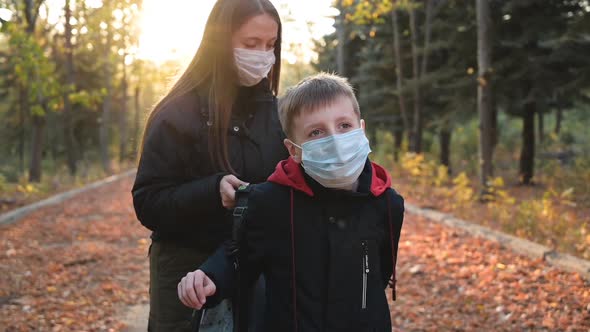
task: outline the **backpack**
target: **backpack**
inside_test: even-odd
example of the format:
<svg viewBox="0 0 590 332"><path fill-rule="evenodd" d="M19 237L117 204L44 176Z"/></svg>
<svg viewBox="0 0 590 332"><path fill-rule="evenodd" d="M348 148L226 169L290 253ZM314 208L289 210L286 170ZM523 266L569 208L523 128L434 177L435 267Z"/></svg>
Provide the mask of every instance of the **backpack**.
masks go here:
<svg viewBox="0 0 590 332"><path fill-rule="evenodd" d="M241 332L248 331L248 321L249 316L248 303L251 299L252 288L243 286L240 274L239 246L243 233L243 225L244 217L248 207L248 197L251 187L248 185L242 185L236 191L235 205L232 215L233 219L232 234L232 238L228 247L227 254L231 259L237 276L236 278L238 286L236 293L232 299L225 299L218 305L213 308L193 311L191 322L191 332Z"/></svg>

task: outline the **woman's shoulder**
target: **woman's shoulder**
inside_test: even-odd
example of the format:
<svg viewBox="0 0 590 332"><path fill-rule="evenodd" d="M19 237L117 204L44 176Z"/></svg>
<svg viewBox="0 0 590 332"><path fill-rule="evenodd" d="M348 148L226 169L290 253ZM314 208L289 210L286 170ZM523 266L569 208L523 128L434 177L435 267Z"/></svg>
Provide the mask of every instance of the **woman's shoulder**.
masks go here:
<svg viewBox="0 0 590 332"><path fill-rule="evenodd" d="M189 134L193 135L199 131L205 121L202 112L202 108L198 94L193 91L162 101L163 103L154 115L150 125L152 130L156 130L169 129L182 134Z"/></svg>

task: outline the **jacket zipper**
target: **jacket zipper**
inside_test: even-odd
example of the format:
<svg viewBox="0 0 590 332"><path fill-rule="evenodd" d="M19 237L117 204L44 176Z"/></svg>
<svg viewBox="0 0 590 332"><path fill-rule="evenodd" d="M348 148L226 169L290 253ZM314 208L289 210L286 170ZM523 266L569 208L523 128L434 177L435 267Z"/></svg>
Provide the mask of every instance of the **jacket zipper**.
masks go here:
<svg viewBox="0 0 590 332"><path fill-rule="evenodd" d="M368 275L370 271L369 266L369 251L367 243L367 241L361 241L361 245L363 250L362 269L362 299L361 308L366 310L367 306L367 287Z"/></svg>

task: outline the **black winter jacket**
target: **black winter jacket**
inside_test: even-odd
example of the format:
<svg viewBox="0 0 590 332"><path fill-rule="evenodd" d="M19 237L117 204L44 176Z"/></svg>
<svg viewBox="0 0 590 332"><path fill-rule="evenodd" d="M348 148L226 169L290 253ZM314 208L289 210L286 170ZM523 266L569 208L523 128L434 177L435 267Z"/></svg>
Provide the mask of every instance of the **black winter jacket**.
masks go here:
<svg viewBox="0 0 590 332"><path fill-rule="evenodd" d="M154 240L170 241L212 252L223 240L231 237L231 221L221 203L219 191L219 182L226 173L218 171L211 161L208 148L209 111L206 106L207 102L195 91L172 101L154 116L151 126L147 130L145 142L132 192L135 212L142 225L153 231L152 236ZM241 180L251 183L262 182L271 174L278 162L289 155L283 145L284 134L278 119L276 97L270 92L267 79L252 88L241 87L235 104L229 129L229 157L231 165Z"/></svg>
<svg viewBox="0 0 590 332"><path fill-rule="evenodd" d="M240 244L240 262L242 290L262 272L266 279L265 331L302 331L306 332L325 331L391 331L390 312L384 290L391 276L395 277L395 264L404 211L404 199L392 189L389 176L383 168L368 161L360 177L357 192L326 189L305 174L300 165L289 159L280 163L268 182L251 187L244 222L243 240ZM206 302L212 306L222 298L231 296L238 287L231 260L226 254L226 248L222 247L200 267L217 285L217 293ZM246 310L243 302L240 311Z"/></svg>

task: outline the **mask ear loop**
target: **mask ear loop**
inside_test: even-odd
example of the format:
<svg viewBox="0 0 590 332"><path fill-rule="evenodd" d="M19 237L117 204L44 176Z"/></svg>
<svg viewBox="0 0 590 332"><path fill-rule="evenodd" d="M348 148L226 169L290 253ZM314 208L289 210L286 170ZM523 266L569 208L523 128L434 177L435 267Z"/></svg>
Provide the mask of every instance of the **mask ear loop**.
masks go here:
<svg viewBox="0 0 590 332"><path fill-rule="evenodd" d="M290 141L292 145L302 150L303 152L303 150L302 146L299 145L295 143L291 140L289 138L289 143ZM301 160L300 164L303 166L304 165L303 160ZM304 158L300 158L302 159Z"/></svg>

